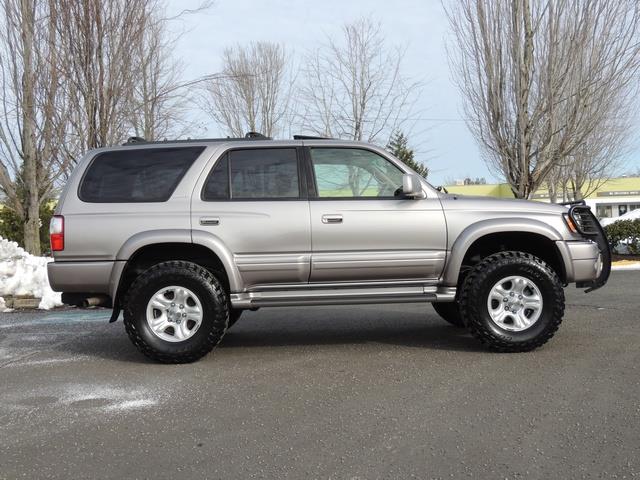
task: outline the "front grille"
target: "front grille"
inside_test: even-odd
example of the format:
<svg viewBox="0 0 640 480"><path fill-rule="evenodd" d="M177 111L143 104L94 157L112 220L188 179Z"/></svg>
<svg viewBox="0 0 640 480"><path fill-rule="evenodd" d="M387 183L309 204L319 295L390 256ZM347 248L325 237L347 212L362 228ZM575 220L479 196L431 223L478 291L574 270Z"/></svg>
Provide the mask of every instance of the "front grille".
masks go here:
<svg viewBox="0 0 640 480"><path fill-rule="evenodd" d="M600 231L598 221L592 213L589 207L582 205L576 205L570 208L569 214L581 234L589 236L594 235L598 235Z"/></svg>

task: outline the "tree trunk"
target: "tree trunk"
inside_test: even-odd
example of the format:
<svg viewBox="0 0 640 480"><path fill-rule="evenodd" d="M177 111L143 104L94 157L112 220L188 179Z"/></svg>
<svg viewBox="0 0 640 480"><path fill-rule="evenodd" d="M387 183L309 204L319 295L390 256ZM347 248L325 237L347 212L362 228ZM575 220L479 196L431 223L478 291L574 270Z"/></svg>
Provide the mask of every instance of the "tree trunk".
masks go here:
<svg viewBox="0 0 640 480"><path fill-rule="evenodd" d="M23 118L22 147L24 171L24 178L26 213L26 220L24 224L24 240L25 248L29 253L40 256L41 252L39 229L39 188L37 176L35 109L35 76L33 60L35 10L28 0L21 0L21 12L22 26L21 39L23 50L24 68L22 78L23 97L22 114Z"/></svg>
<svg viewBox="0 0 640 480"><path fill-rule="evenodd" d="M548 182L548 191L550 203L557 203L557 187L555 184L554 180Z"/></svg>

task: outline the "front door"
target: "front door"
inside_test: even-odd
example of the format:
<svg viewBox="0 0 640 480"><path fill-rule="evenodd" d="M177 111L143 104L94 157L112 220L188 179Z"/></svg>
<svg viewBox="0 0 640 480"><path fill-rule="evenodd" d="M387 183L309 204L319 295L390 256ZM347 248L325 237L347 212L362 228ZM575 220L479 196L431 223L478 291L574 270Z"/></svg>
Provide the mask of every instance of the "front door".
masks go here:
<svg viewBox="0 0 640 480"><path fill-rule="evenodd" d="M309 209L304 178L301 172L300 148L256 148L232 149L218 158L200 190L195 191L192 200L192 229L209 233L232 254L245 288L256 285L279 283L307 283L309 278L311 243Z"/></svg>
<svg viewBox="0 0 640 480"><path fill-rule="evenodd" d="M438 278L444 268L446 241L446 224L440 201L436 198L414 199L404 198L394 195L402 183L403 172L394 163L373 151L361 148L318 147L309 147L308 153L315 184L315 196L310 198L312 249L311 282L432 280Z"/></svg>

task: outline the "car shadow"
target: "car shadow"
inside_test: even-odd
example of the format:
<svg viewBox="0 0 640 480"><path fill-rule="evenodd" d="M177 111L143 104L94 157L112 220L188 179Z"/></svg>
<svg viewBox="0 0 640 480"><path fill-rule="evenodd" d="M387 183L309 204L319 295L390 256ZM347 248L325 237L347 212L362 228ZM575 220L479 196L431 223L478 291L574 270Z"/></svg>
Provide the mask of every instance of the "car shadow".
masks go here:
<svg viewBox="0 0 640 480"><path fill-rule="evenodd" d="M261 326L255 329L255 324L236 325L228 331L218 348L226 349L240 348L339 345L376 343L419 348L458 351L479 351L483 349L475 339L464 329L457 328L447 324L441 325L393 325L389 322L382 325L374 325L370 323L361 326L351 323L344 327L333 326L307 325L270 325L268 329Z"/></svg>
<svg viewBox="0 0 640 480"><path fill-rule="evenodd" d="M328 315L305 312L304 318L296 321L290 313L282 316L251 313L243 315L236 325L229 329L217 348L224 351L267 347L272 348L304 346L317 346L358 345L373 343L427 349L472 352L485 350L465 329L452 326L434 315L401 315L376 311L375 318L350 318L333 311ZM103 334L94 333L54 346L56 350L69 354L96 357L115 361L141 363L154 363L142 355L131 343L123 329L115 333L114 328L122 327L122 322L107 326Z"/></svg>

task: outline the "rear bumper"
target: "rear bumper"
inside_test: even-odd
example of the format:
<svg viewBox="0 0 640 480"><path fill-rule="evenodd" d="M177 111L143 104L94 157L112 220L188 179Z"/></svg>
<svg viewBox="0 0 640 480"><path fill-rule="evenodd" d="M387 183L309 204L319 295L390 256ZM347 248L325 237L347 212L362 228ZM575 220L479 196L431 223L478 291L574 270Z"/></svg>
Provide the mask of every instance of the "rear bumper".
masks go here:
<svg viewBox="0 0 640 480"><path fill-rule="evenodd" d="M113 268L115 262L108 261L86 262L54 262L47 263L47 270L49 282L53 291L74 293L89 292L110 295L110 285Z"/></svg>

